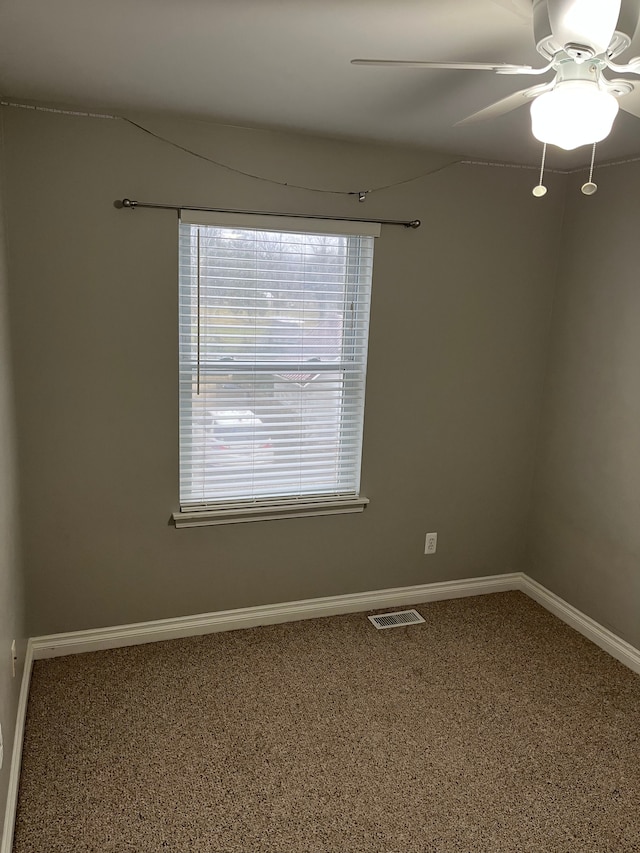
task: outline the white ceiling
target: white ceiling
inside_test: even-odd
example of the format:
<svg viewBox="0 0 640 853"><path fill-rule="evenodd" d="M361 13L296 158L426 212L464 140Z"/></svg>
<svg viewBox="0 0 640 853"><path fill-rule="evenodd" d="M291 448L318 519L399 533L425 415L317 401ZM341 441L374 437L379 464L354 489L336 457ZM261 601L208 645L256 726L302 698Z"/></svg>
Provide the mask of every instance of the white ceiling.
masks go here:
<svg viewBox="0 0 640 853"><path fill-rule="evenodd" d="M500 76L487 72L355 67L348 61L355 57L482 61L543 65L535 49L527 0L134 0L2 0L0 16L0 91L4 97L120 111L161 111L243 125L288 129L333 136L405 143L473 157L523 163L539 162L541 147L531 136L527 105L506 116L465 127L454 127L456 121L516 90L540 82L540 78ZM640 120L620 112L610 138L600 145L599 161L640 154ZM589 161L590 148L568 153L555 150L550 157L551 165L569 168ZM640 53L640 39L617 62Z"/></svg>

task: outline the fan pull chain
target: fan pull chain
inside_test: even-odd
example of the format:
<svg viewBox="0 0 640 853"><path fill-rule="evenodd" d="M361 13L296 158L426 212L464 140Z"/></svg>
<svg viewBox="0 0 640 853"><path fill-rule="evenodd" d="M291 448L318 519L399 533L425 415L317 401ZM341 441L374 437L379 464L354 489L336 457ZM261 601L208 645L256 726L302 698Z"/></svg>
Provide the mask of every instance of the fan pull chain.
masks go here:
<svg viewBox="0 0 640 853"><path fill-rule="evenodd" d="M535 197L543 197L547 192L547 188L543 184L543 180L544 170L546 155L547 143L544 143L543 146L542 158L540 172L539 183L533 188L532 193Z"/></svg>
<svg viewBox="0 0 640 853"><path fill-rule="evenodd" d="M596 148L596 142L593 145L590 169L588 182L584 183L581 188L581 192L586 195L592 195L596 192L598 188L596 183L592 181L594 167Z"/></svg>

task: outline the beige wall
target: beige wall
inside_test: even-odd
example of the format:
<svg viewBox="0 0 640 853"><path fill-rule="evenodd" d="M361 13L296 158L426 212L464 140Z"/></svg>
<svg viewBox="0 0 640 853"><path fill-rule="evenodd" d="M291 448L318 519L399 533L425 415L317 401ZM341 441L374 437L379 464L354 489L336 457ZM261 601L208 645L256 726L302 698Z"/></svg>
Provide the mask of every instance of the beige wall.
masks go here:
<svg viewBox="0 0 640 853"><path fill-rule="evenodd" d="M21 580L19 569L16 469L15 463L13 398L10 372L7 303L7 279L3 217L4 177L3 172L4 154L2 116L0 111L0 722L2 726L4 746L4 760L0 775L0 833L1 837L5 802L12 755L12 746L24 650L24 630L22 614ZM14 678L11 663L11 641L17 640L20 665Z"/></svg>
<svg viewBox="0 0 640 853"><path fill-rule="evenodd" d="M119 121L69 117L7 109L12 297L30 633L40 634L266 603L505 572L521 567L564 188L563 178L553 175L546 199L532 199L533 171L457 165L370 197L364 206L353 199L281 187L237 175L179 152ZM422 229L384 228L376 247L362 482L371 504L363 514L176 530L167 523L177 504L177 248L175 215L169 212L115 210L113 200L125 196L149 201L373 217L422 218ZM322 188L366 189L424 173L447 162L444 157L411 150L360 145L284 134L147 118L152 129L246 171ZM438 555L423 556L425 532L438 530Z"/></svg>
<svg viewBox="0 0 640 853"><path fill-rule="evenodd" d="M555 305L527 565L534 577L584 612L640 648L640 278L638 258L638 224L640 220L640 162L596 171L598 194L587 199L578 190L585 177L576 175L569 187L557 299Z"/></svg>

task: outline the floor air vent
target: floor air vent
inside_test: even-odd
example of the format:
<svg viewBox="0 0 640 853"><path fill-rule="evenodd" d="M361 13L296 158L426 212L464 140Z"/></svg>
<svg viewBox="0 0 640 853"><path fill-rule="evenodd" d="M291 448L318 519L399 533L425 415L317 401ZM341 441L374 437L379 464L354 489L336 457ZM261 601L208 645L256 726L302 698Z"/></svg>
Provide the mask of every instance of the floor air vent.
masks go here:
<svg viewBox="0 0 640 853"><path fill-rule="evenodd" d="M425 622L424 618L414 609L410 610L368 616L368 618L377 629L383 629L403 626Z"/></svg>

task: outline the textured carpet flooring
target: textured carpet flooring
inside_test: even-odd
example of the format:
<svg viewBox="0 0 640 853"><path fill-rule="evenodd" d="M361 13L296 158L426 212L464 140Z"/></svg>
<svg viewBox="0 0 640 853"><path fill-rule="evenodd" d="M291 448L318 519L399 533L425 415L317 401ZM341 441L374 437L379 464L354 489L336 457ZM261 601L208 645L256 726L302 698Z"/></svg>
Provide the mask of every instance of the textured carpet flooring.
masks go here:
<svg viewBox="0 0 640 853"><path fill-rule="evenodd" d="M219 853L362 853L631 853L640 849L640 679L518 592L418 605L426 624L377 632L362 614L245 630L36 662L29 706L14 853Z"/></svg>

